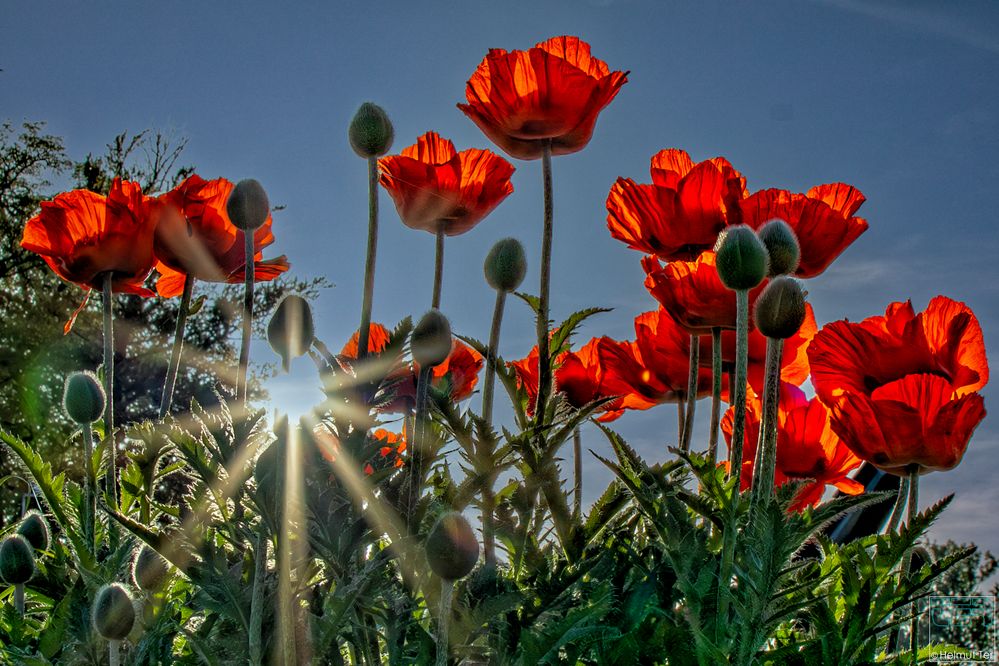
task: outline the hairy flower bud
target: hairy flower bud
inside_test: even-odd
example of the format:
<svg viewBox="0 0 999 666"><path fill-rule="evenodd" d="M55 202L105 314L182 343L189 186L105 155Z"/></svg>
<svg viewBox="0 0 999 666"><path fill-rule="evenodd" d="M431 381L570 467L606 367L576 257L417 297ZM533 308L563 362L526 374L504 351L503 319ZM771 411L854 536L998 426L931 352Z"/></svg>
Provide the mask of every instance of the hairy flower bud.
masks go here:
<svg viewBox="0 0 999 666"><path fill-rule="evenodd" d="M769 275L774 276L793 273L798 268L800 257L800 246L793 230L783 219L773 219L762 226L757 232L760 239L767 250L769 261Z"/></svg>
<svg viewBox="0 0 999 666"><path fill-rule="evenodd" d="M26 583L33 577L35 570L34 552L30 543L22 535L11 535L4 538L0 545L0 576L8 585L17 585Z"/></svg>
<svg viewBox="0 0 999 666"><path fill-rule="evenodd" d="M348 135L351 146L357 155L363 158L378 157L387 153L391 147L394 137L394 129L385 111L379 106L370 102L365 102L359 108L351 122L349 128Z"/></svg>
<svg viewBox="0 0 999 666"><path fill-rule="evenodd" d="M427 312L420 320L414 328L411 335L411 347L413 358L421 367L433 367L439 365L449 356L452 346L452 335L449 321L439 310L434 309Z"/></svg>
<svg viewBox="0 0 999 666"><path fill-rule="evenodd" d="M759 285L767 275L767 254L766 249L756 234L750 227L743 225L736 225L727 228L720 234L716 246L716 267L722 283L728 288L734 290L749 290Z"/></svg>
<svg viewBox="0 0 999 666"><path fill-rule="evenodd" d="M96 594L92 610L92 623L95 630L106 640L124 640L132 630L136 617L133 599L127 590L121 584L115 583L101 587Z"/></svg>
<svg viewBox="0 0 999 666"><path fill-rule="evenodd" d="M524 278L527 268L525 253L522 244L514 238L506 238L497 242L488 253L484 263L484 274L489 285L496 290L506 292L512 292L520 285Z"/></svg>
<svg viewBox="0 0 999 666"><path fill-rule="evenodd" d="M132 567L132 579L137 587L147 592L154 592L158 590L166 579L169 573L168 562L146 543L136 552Z"/></svg>
<svg viewBox="0 0 999 666"><path fill-rule="evenodd" d="M429 532L426 543L426 553L427 561L432 571L445 580L454 581L466 576L474 567L478 558L479 546L472 528L466 519L459 512L450 512L441 516Z"/></svg>
<svg viewBox="0 0 999 666"><path fill-rule="evenodd" d="M787 276L780 276L771 280L757 298L754 311L754 321L757 329L765 336L770 338L785 339L792 337L799 330L806 316L805 295L798 281Z"/></svg>
<svg viewBox="0 0 999 666"><path fill-rule="evenodd" d="M103 415L106 403L106 396L103 388L95 375L88 372L75 372L68 376L65 384L64 397L64 408L68 416L75 422L81 425L90 424L100 419Z"/></svg>
<svg viewBox="0 0 999 666"><path fill-rule="evenodd" d="M256 179L245 179L236 183L227 201L226 209L230 219L234 226L246 232L251 232L261 227L266 221L270 213L270 204L266 193L262 185Z"/></svg>
<svg viewBox="0 0 999 666"><path fill-rule="evenodd" d="M283 370L288 370L291 359L304 355L311 348L315 335L311 308L305 299L296 295L287 295L277 306L268 324L267 337L272 350L282 358Z"/></svg>
<svg viewBox="0 0 999 666"><path fill-rule="evenodd" d="M17 529L17 533L26 539L35 550L47 550L50 539L50 533L48 523L42 514L34 509L25 514Z"/></svg>

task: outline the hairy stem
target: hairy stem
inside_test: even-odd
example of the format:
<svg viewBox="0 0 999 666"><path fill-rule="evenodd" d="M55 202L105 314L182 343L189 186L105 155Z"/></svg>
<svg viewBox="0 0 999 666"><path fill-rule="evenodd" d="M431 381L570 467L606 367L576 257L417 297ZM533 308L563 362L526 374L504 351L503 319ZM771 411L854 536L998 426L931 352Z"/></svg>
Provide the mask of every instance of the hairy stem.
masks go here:
<svg viewBox="0 0 999 666"><path fill-rule="evenodd" d="M721 412L721 396L723 375L722 364L722 342L721 329L713 326L711 335L712 339L712 405L710 422L708 454L713 467L717 460L717 450Z"/></svg>
<svg viewBox="0 0 999 666"><path fill-rule="evenodd" d="M195 280L194 275L188 274L185 278L183 290L177 317L174 340L161 398L159 412L159 418L163 420L169 412L171 407L183 349L185 331Z"/></svg>
<svg viewBox="0 0 999 666"><path fill-rule="evenodd" d="M919 464L911 464L909 468L909 476L907 525L911 526L918 513ZM913 617L910 623L910 650L914 664L918 653L918 615ZM904 559L903 570L909 577L916 572L910 571L912 562L912 549L909 549ZM913 613L917 609L913 604Z"/></svg>
<svg viewBox="0 0 999 666"><path fill-rule="evenodd" d="M120 666L120 640L109 640L109 666Z"/></svg>
<svg viewBox="0 0 999 666"><path fill-rule="evenodd" d="M492 423L494 391L499 340L506 295L505 291L497 290L497 296L493 314L487 354L482 403L482 417L486 424L491 427ZM494 524L495 496L493 489L494 478L491 470L479 470L483 477L482 486L482 522L484 559L487 564L496 564L495 546L495 528ZM495 451L479 451L481 459L488 453L491 461Z"/></svg>
<svg viewBox="0 0 999 666"><path fill-rule="evenodd" d="M772 494L776 462L776 451L781 363L783 340L768 337L765 370L765 381L762 404L762 416L756 454L754 461L753 494L753 503L761 502Z"/></svg>
<svg viewBox="0 0 999 666"><path fill-rule="evenodd" d="M545 423L545 407L551 387L551 378L550 355L548 331L550 314L550 292L553 226L553 207L551 153L551 140L547 139L543 144L542 166L544 201L543 230L541 252L539 308L537 324L539 358L538 391L536 408L535 412L539 423Z"/></svg>
<svg viewBox="0 0 999 666"><path fill-rule="evenodd" d="M440 603L440 615L438 623L436 641L437 645L436 666L447 666L449 653L449 625L454 585L454 581L448 580L442 580Z"/></svg>
<svg viewBox="0 0 999 666"><path fill-rule="evenodd" d="M582 497L582 474L581 431L578 425L574 428L573 435L574 475L574 479L575 483L574 488L573 513L574 519L578 519L581 515Z"/></svg>
<svg viewBox="0 0 999 666"><path fill-rule="evenodd" d="M901 477L896 501L888 523L886 527L886 533L890 533L898 529L905 511L908 498L909 488L909 477Z"/></svg>
<svg viewBox="0 0 999 666"><path fill-rule="evenodd" d="M358 346L358 360L366 357L368 353L369 330L370 326L377 250L378 222L378 194L377 190L378 180L377 157L368 157L368 189L369 217L366 259L364 276Z"/></svg>
<svg viewBox="0 0 999 666"><path fill-rule="evenodd" d="M17 615L23 618L25 610L25 602L24 583L14 585L14 604Z"/></svg>
<svg viewBox="0 0 999 666"><path fill-rule="evenodd" d="M114 508L118 508L116 461L117 453L114 430L114 349L112 272L108 271L104 276L103 287L104 383L106 398L104 421L105 429L105 436L109 457L109 463L106 478L107 491L112 501Z"/></svg>
<svg viewBox="0 0 999 666"><path fill-rule="evenodd" d="M689 452L691 443L698 389L699 365L699 335L690 335L688 380L686 410L680 442L680 447L683 452Z"/></svg>
<svg viewBox="0 0 999 666"><path fill-rule="evenodd" d="M260 525L254 550L254 574L252 586L251 607L249 622L248 650L250 661L253 666L261 666L263 662L263 642L262 633L264 594L264 579L266 572L267 546L268 542L265 534L263 525Z"/></svg>
<svg viewBox="0 0 999 666"><path fill-rule="evenodd" d="M84 444L85 468L84 499L85 512L83 529L87 543L96 553L96 523L97 519L96 504L96 470L93 463L94 442L91 424L84 424L82 434Z"/></svg>
<svg viewBox="0 0 999 666"><path fill-rule="evenodd" d="M427 457L429 384L432 376L432 367L421 367L418 375L415 411L415 430L413 442L413 450L410 460L408 497L407 516L411 529L417 529L419 524L416 509L423 480Z"/></svg>
<svg viewBox="0 0 999 666"><path fill-rule="evenodd" d="M247 376L252 334L253 298L255 272L254 261L254 243L252 231L242 231L244 239L245 257L245 270L242 333L242 339L239 360L239 366L237 378L237 399L241 399L245 405L248 398Z"/></svg>
<svg viewBox="0 0 999 666"><path fill-rule="evenodd" d="M444 246L445 234L445 224L443 221L438 223L438 227L436 232L435 255L435 264L433 290L431 308L436 309L440 309L443 274Z"/></svg>

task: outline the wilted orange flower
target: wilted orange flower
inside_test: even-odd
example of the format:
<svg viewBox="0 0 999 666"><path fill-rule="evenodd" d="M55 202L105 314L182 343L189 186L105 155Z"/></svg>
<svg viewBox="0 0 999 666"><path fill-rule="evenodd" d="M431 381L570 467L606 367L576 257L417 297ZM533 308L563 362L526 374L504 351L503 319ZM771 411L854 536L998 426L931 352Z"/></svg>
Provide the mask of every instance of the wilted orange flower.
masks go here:
<svg viewBox="0 0 999 666"><path fill-rule="evenodd" d="M599 112L611 102L627 79L627 72L611 72L605 62L591 56L589 44L574 36L553 37L526 51L491 49L467 83L466 96L468 103L457 105L493 142L514 158L527 160L541 158L545 141L551 140L553 156L580 151L590 140Z"/></svg>
<svg viewBox="0 0 999 666"><path fill-rule="evenodd" d="M754 193L739 203L743 223L757 229L770 220L777 218L784 220L794 230L800 245L800 263L795 275L802 278L810 278L822 273L842 252L868 228L867 220L853 215L867 199L858 189L843 183L835 183L812 187L805 195L778 189L768 189Z"/></svg>
<svg viewBox="0 0 999 666"><path fill-rule="evenodd" d="M385 350L388 344L390 337L390 333L386 327L378 323L371 323L369 327L368 350L368 354L378 354ZM341 356L351 359L355 359L358 357L359 331L355 331L350 339L343 347L340 353Z"/></svg>
<svg viewBox="0 0 999 666"><path fill-rule="evenodd" d="M872 317L858 323L838 320L823 327L809 346L808 355L817 396L832 410L832 428L857 455L888 472L905 476L908 465L918 465L921 472L952 469L961 461L973 431L985 416L983 398L976 392L987 383L989 372L981 327L972 311L965 304L937 295L918 316L909 301L889 305L884 316Z"/></svg>
<svg viewBox="0 0 999 666"><path fill-rule="evenodd" d="M608 370L602 361L606 354L600 350L609 342L614 342L607 338L594 338L578 350L564 352L556 359L557 367L554 374L555 390L561 392L571 406L578 409L597 399L615 397L620 394L607 391L606 384ZM537 399L538 383L538 349L535 345L525 359L508 362L515 372L520 386L524 388L528 396L527 411L528 415L533 415ZM600 407L601 414L597 420L605 422L614 420L623 414L623 408L620 400L613 400Z"/></svg>
<svg viewBox="0 0 999 666"><path fill-rule="evenodd" d="M452 142L441 138L436 132L428 132L417 139L417 143L404 149L401 154L381 158L378 163L381 173L380 183L393 198L400 218L409 227L436 233L442 224L445 235L453 236L464 233L477 224L514 190L510 180L515 168L503 158L488 150L472 149L457 152Z"/></svg>
<svg viewBox="0 0 999 666"><path fill-rule="evenodd" d="M187 273L202 281L237 283L243 282L246 262L244 235L229 220L226 203L235 184L223 178L207 181L195 174L187 178L175 188L158 198L165 205L155 232L154 248L157 262L156 268L160 276L156 284L157 292L164 297L171 297L181 294ZM264 224L254 232L254 273L256 281L270 281L290 267L283 255L263 262L261 249L273 243L272 220L269 215Z"/></svg>
<svg viewBox="0 0 999 666"><path fill-rule="evenodd" d="M641 260L647 276L645 285L652 295L677 321L690 334L709 334L712 328L734 329L736 325L736 294L722 283L715 266L715 254L711 252L702 252L695 261L672 261L664 266L653 256L646 256ZM750 291L750 308L765 285L765 282Z"/></svg>
<svg viewBox="0 0 999 666"><path fill-rule="evenodd" d="M665 261L690 260L702 252L714 247L718 235L726 225L739 223L739 210L738 202L746 196L745 179L725 158L719 157L694 164L687 152L675 148L658 152L651 160L652 184L637 184L632 179L618 178L607 197L608 227L613 237L626 243L630 248L656 256Z"/></svg>
<svg viewBox="0 0 999 666"><path fill-rule="evenodd" d="M39 214L29 220L24 229L21 245L26 250L37 253L59 277L87 289L102 289L105 275L112 273L112 293L128 293L146 297L154 294L142 285L153 267L153 233L156 222L155 207L151 199L142 194L140 184L115 178L107 197L85 190L75 190L57 195L53 201L42 202ZM65 332L69 332L76 315L86 302L86 298L66 325Z"/></svg>
<svg viewBox="0 0 999 666"><path fill-rule="evenodd" d="M806 314L805 319L797 333L784 341L781 365L781 381L799 386L807 379L809 372L807 349L818 330L814 312L810 303L806 303ZM757 329L751 328L748 334L748 347L747 382L757 393L762 393L765 379L765 368L767 340ZM734 371L736 335L735 330L722 330L722 357L723 367L728 371ZM702 367L710 368L712 361L712 342L710 336L704 334L700 339L699 363Z"/></svg>
<svg viewBox="0 0 999 666"><path fill-rule="evenodd" d="M832 485L847 494L860 494L864 489L863 485L847 476L850 472L860 466L862 461L843 443L830 427L829 413L824 405L816 398L808 400L801 388L782 382L778 411L778 431L776 457L775 487L792 480L810 479L811 483L806 484L799 492L790 509L800 511L821 501L826 485ZM743 490L749 489L752 481L754 461L759 435L762 411L761 399L751 390L747 402L745 440L743 451L743 471L739 481ZM720 425L730 448L734 418L734 408L729 408Z"/></svg>

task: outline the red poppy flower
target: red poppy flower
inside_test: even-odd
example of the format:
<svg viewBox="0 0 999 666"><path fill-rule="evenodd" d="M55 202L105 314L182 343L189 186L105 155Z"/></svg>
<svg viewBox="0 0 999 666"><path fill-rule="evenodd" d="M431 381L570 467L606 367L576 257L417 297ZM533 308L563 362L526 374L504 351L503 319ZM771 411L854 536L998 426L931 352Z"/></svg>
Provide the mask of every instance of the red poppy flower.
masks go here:
<svg viewBox="0 0 999 666"><path fill-rule="evenodd" d="M918 316L909 302L890 304L884 316L872 317L858 323L836 321L822 328L809 347L808 354L817 395L832 411L832 428L856 454L888 472L904 476L909 465L919 465L920 473L954 468L962 458L973 431L986 415L982 397L976 392L987 383L989 373L981 327L972 311L965 304L937 295Z"/></svg>
<svg viewBox="0 0 999 666"><path fill-rule="evenodd" d="M615 397L623 394L607 390L609 369L604 363L607 354L602 350L608 342L613 343L609 338L594 338L578 350L565 352L559 355L554 375L555 387L572 407L579 409L597 399ZM536 345L524 359L508 362L517 375L518 383L528 393L527 414L533 415L538 389L538 350ZM611 421L623 415L623 407L620 400L613 400L601 406L598 420L604 422Z"/></svg>
<svg viewBox="0 0 999 666"><path fill-rule="evenodd" d="M726 225L739 223L738 202L746 196L745 179L725 158L719 157L694 164L687 152L677 149L659 151L651 160L652 184L637 184L632 179L619 178L611 188L606 204L608 211L608 227L613 237L626 243L630 248L654 255L665 261L694 259L700 253L713 248L719 233Z"/></svg>
<svg viewBox="0 0 999 666"><path fill-rule="evenodd" d="M400 154L379 159L381 174L380 182L394 200L399 216L407 226L435 233L442 224L446 235L452 236L464 233L477 224L514 190L510 180L515 168L503 158L488 150L472 149L456 152L452 142L441 138L436 132L429 132L418 138L417 143L404 149Z"/></svg>
<svg viewBox="0 0 999 666"><path fill-rule="evenodd" d="M371 323L369 327L368 354L378 354L384 351L388 344L390 337L390 333L386 327L378 323ZM359 331L355 331L352 336L342 349L340 355L350 359L354 359L358 358Z"/></svg>
<svg viewBox="0 0 999 666"><path fill-rule="evenodd" d="M577 37L563 36L549 39L526 51L491 49L467 83L466 96L468 104L457 105L493 142L514 158L528 160L542 157L544 141L550 140L553 156L580 151L590 140L599 112L611 102L627 79L627 72L611 72L607 64L591 55L590 45Z"/></svg>
<svg viewBox="0 0 999 666"><path fill-rule="evenodd" d="M407 447L405 435L405 431L401 434L379 428L369 432L369 436L373 438L376 445L380 445L378 449L378 455L366 462L363 468L366 475L372 475L376 469L395 468L402 467L404 463L402 455ZM327 461L331 463L335 462L340 449L340 443L334 435L324 426L320 425L314 429L313 434L320 455Z"/></svg>
<svg viewBox="0 0 999 666"><path fill-rule="evenodd" d="M76 190L60 194L52 201L42 202L39 214L29 220L24 229L21 245L24 249L37 253L59 277L86 289L103 289L104 275L112 273L112 293L128 293L146 297L154 294L142 285L153 267L153 234L156 223L156 210L151 199L142 194L140 184L115 178L107 197L85 190ZM68 333L76 316L87 302L86 298L67 323L64 330Z"/></svg>
<svg viewBox="0 0 999 666"><path fill-rule="evenodd" d="M822 273L851 243L867 230L868 224L865 219L853 216L866 199L858 189L843 183L834 183L814 187L804 194L792 193L786 190L770 189L757 192L739 202L743 223L757 229L767 222L775 218L783 219L796 233L800 246L800 263L795 275L802 278L810 278Z"/></svg>
<svg viewBox="0 0 999 666"><path fill-rule="evenodd" d="M861 494L864 486L847 475L863 462L847 447L831 429L828 409L816 398L808 400L802 390L790 384L782 383L778 412L778 430L775 477L775 487L792 480L805 479L812 480L800 490L790 509L800 511L821 501L826 485L832 485L847 494ZM749 489L752 481L753 468L760 427L762 410L761 399L751 390L747 402L745 440L743 452L743 471L739 481L743 490ZM730 448L734 418L734 408L729 408L720 425Z"/></svg>
<svg viewBox="0 0 999 666"><path fill-rule="evenodd" d="M431 386L439 390L447 390L452 400L459 403L471 396L477 383L478 376L484 365L484 358L478 352L459 340L454 338L451 352L445 361L431 369ZM420 369L419 364L413 363L393 371L389 376L388 380L393 383L393 397L389 404L381 408L381 411L389 412L408 413L415 407L418 377Z"/></svg>
<svg viewBox="0 0 999 666"><path fill-rule="evenodd" d="M722 283L715 266L715 254L711 252L702 252L695 261L672 261L664 266L653 256L646 256L641 260L647 276L645 285L652 295L677 321L690 334L710 334L711 328L735 329L736 323L736 294ZM765 285L765 282L750 292L750 308Z"/></svg>
<svg viewBox="0 0 999 666"><path fill-rule="evenodd" d="M380 465L389 465L396 468L404 466L404 462L402 456L407 447L405 433L397 433L379 428L370 433L377 443L381 444L379 451L379 461Z"/></svg>
<svg viewBox="0 0 999 666"><path fill-rule="evenodd" d="M187 273L202 281L240 283L245 279L245 244L243 234L229 220L226 203L235 184L223 178L207 181L195 174L187 178L176 188L158 197L165 207L156 229L154 247L157 260L156 268L160 276L157 282L157 292L164 297L172 297L182 293ZM256 281L270 281L289 269L285 256L263 261L261 250L273 242L272 220L269 215L264 224L254 232L254 273Z"/></svg>
<svg viewBox="0 0 999 666"><path fill-rule="evenodd" d="M806 314L804 322L797 333L784 341L782 357L781 381L800 386L809 376L809 366L807 354L808 345L817 333L818 329L811 303L806 303ZM764 384L767 338L754 328L750 328L748 336L748 366L747 381L754 391L762 393ZM734 371L736 334L734 330L722 330L722 357L723 367L728 371ZM703 367L710 368L712 361L712 343L710 335L702 335L700 339L699 364Z"/></svg>

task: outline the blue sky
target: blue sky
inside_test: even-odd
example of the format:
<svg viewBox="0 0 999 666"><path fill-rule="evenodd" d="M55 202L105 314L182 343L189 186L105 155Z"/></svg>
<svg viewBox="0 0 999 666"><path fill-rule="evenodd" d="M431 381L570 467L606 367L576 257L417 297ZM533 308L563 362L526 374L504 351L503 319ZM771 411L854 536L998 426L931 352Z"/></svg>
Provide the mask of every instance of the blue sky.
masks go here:
<svg viewBox="0 0 999 666"><path fill-rule="evenodd" d="M97 152L121 130L171 130L190 139L185 157L204 177L258 178L284 210L276 217L274 254L286 253L299 277L323 275L335 285L316 302L318 334L337 349L357 323L366 221L365 166L349 149L345 128L360 102L374 100L390 113L396 128L395 152L431 128L464 147L493 147L454 105L464 99L464 84L489 47L526 48L552 35L579 34L612 69L631 70L630 81L601 116L589 148L555 160L554 317L594 304L615 309L590 321L583 334L631 337L633 316L656 306L643 287L639 255L608 236L603 200L618 175L648 181L649 157L664 147L684 147L697 160L724 154L748 178L750 188L781 187L801 192L816 184L844 180L864 191L870 229L826 273L806 285L820 322L881 314L888 302L910 298L919 310L938 292L968 303L980 317L989 351L999 350L999 234L995 232L999 142L999 5L988 2L941 3L834 0L823 2L688 3L627 0L528 2L231 3L39 2L8 3L0 29L0 116L12 120L46 120L74 157ZM514 235L526 245L531 268L525 286L536 291L541 202L539 162L515 162L514 194L471 233L448 240L442 307L458 332L485 339L493 297L481 277L481 261L493 241ZM995 484L999 423L993 415L980 427L960 468L923 477L923 503L957 490L957 501L935 530L935 537L974 541L999 552L999 484ZM384 193L374 319L388 324L429 307L434 237L403 227ZM672 406L626 416L614 425L649 459L657 459L676 430ZM533 342L533 327L525 306L512 301L505 323L501 354L521 358ZM283 404L306 403L319 397L307 359L271 387ZM601 490L609 475L596 460L586 462L587 495ZM585 446L605 450L602 436L589 428ZM993 387L985 388L986 407L997 414ZM255 358L270 361L265 345L256 346Z"/></svg>

